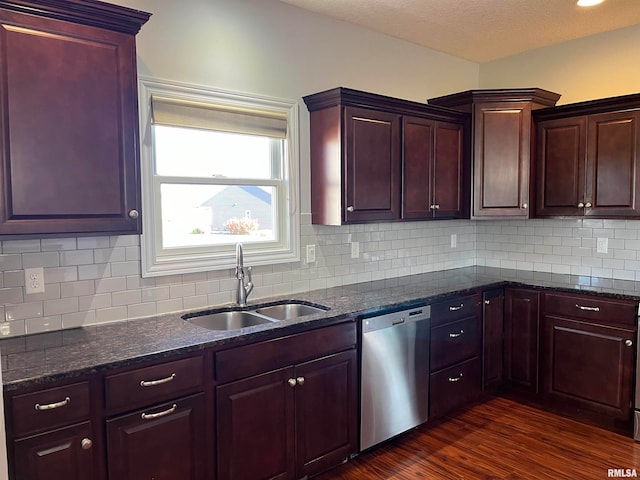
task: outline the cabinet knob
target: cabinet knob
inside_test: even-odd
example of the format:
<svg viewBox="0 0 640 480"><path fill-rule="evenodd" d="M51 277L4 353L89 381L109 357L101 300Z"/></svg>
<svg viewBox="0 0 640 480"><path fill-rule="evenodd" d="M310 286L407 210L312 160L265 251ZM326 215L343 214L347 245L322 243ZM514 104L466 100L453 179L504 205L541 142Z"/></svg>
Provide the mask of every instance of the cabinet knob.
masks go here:
<svg viewBox="0 0 640 480"><path fill-rule="evenodd" d="M626 340L625 341L625 345L629 347L633 346L633 341L629 339L628 339Z"/></svg>
<svg viewBox="0 0 640 480"><path fill-rule="evenodd" d="M354 210L355 210L353 206L348 206L347 209L348 212L354 212Z"/></svg>
<svg viewBox="0 0 640 480"><path fill-rule="evenodd" d="M303 385L305 382L305 378L301 376L299 378L298 376L296 380L298 385Z"/></svg>
<svg viewBox="0 0 640 480"><path fill-rule="evenodd" d="M580 202L578 205L578 208L584 208L585 204L584 206L584 203Z"/></svg>
<svg viewBox="0 0 640 480"><path fill-rule="evenodd" d="M491 304L490 303L490 300L488 299L483 301L485 302L484 303L487 305Z"/></svg>
<svg viewBox="0 0 640 480"><path fill-rule="evenodd" d="M129 215L130 218L135 219L139 217L139 212L137 210L133 209L131 210L130 210L128 215Z"/></svg>
<svg viewBox="0 0 640 480"><path fill-rule="evenodd" d="M438 204L434 204L433 206L435 210L436 210L440 209L440 205Z"/></svg>
<svg viewBox="0 0 640 480"><path fill-rule="evenodd" d="M522 209L527 209L528 207L528 203L523 203L522 205Z"/></svg>
<svg viewBox="0 0 640 480"><path fill-rule="evenodd" d="M289 386L294 387L296 386L297 382L297 380L293 378L289 378L288 381Z"/></svg>
<svg viewBox="0 0 640 480"><path fill-rule="evenodd" d="M81 441L81 448L84 450L88 450L92 448L92 440L89 438L83 438Z"/></svg>
<svg viewBox="0 0 640 480"><path fill-rule="evenodd" d="M591 202L587 202L585 205L585 208L590 208L592 207L592 203Z"/></svg>

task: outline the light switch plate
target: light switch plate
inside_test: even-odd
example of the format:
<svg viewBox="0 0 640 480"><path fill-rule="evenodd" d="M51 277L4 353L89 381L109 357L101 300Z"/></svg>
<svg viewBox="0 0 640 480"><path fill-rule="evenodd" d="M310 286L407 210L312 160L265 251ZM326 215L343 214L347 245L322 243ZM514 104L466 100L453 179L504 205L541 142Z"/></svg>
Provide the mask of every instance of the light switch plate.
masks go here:
<svg viewBox="0 0 640 480"><path fill-rule="evenodd" d="M307 264L314 263L316 260L316 246L314 245L307 245L306 256L306 262Z"/></svg>
<svg viewBox="0 0 640 480"><path fill-rule="evenodd" d="M597 253L608 253L608 238L604 237L598 237L596 246L597 248Z"/></svg>

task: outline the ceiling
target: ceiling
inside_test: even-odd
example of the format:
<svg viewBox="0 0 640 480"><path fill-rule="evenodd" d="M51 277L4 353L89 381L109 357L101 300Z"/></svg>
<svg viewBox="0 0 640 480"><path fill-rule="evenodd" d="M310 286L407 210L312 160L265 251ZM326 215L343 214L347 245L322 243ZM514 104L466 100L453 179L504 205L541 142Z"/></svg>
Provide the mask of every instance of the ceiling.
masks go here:
<svg viewBox="0 0 640 480"><path fill-rule="evenodd" d="M590 8L577 7L576 0L330 0L280 0L285 3L335 18L477 63L483 63L527 51L595 34L640 24L640 0L606 0L601 4Z"/></svg>

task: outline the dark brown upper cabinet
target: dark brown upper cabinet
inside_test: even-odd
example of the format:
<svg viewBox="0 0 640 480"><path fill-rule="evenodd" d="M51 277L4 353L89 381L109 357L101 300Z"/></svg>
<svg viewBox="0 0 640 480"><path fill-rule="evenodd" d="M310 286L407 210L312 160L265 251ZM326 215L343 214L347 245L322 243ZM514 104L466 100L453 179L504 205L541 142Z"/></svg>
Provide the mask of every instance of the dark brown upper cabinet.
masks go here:
<svg viewBox="0 0 640 480"><path fill-rule="evenodd" d="M469 172L465 145L468 128L468 114L400 99L340 87L304 97L305 102L310 112L311 144L311 191L312 223L317 224L338 225L342 224L405 220L419 220L439 218L468 218Z"/></svg>
<svg viewBox="0 0 640 480"><path fill-rule="evenodd" d="M529 216L530 168L532 125L531 113L534 110L555 105L561 95L552 92L536 88L524 89L472 90L445 96L429 99L428 103L472 113L473 216L478 218L487 217L510 217L525 218Z"/></svg>
<svg viewBox="0 0 640 480"><path fill-rule="evenodd" d="M598 218L636 218L640 216L640 94L635 94L567 105L541 110L533 114L536 125L536 217L588 216Z"/></svg>
<svg viewBox="0 0 640 480"><path fill-rule="evenodd" d="M135 10L87 0L16 0L3 3L0 9L0 95L0 133L2 137L0 193L0 235L23 235L91 233L140 233L139 140L135 35L151 15Z"/></svg>

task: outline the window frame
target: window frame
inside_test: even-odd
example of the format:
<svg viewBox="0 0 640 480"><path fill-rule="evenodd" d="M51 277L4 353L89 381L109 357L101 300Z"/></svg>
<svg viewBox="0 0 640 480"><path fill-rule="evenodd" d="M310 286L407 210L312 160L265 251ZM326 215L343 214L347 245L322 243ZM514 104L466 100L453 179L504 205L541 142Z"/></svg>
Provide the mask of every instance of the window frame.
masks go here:
<svg viewBox="0 0 640 480"><path fill-rule="evenodd" d="M243 244L245 264L262 265L300 261L300 239L299 198L299 134L298 105L296 101L222 90L141 76L139 82L141 153L142 220L141 251L142 277L149 277L210 271L235 267L235 244L174 248L172 253L162 250L161 241L162 222L161 218L160 189L162 182L159 178L175 180L174 184L192 180L189 184L207 183L192 177L155 176L154 165L154 150L151 100L153 95L178 100L199 102L280 113L287 117L287 133L283 145L282 180L267 181L263 179L249 180L245 184L280 183L276 190L276 196L278 221L287 223L279 226L278 241L262 242L249 242Z"/></svg>

